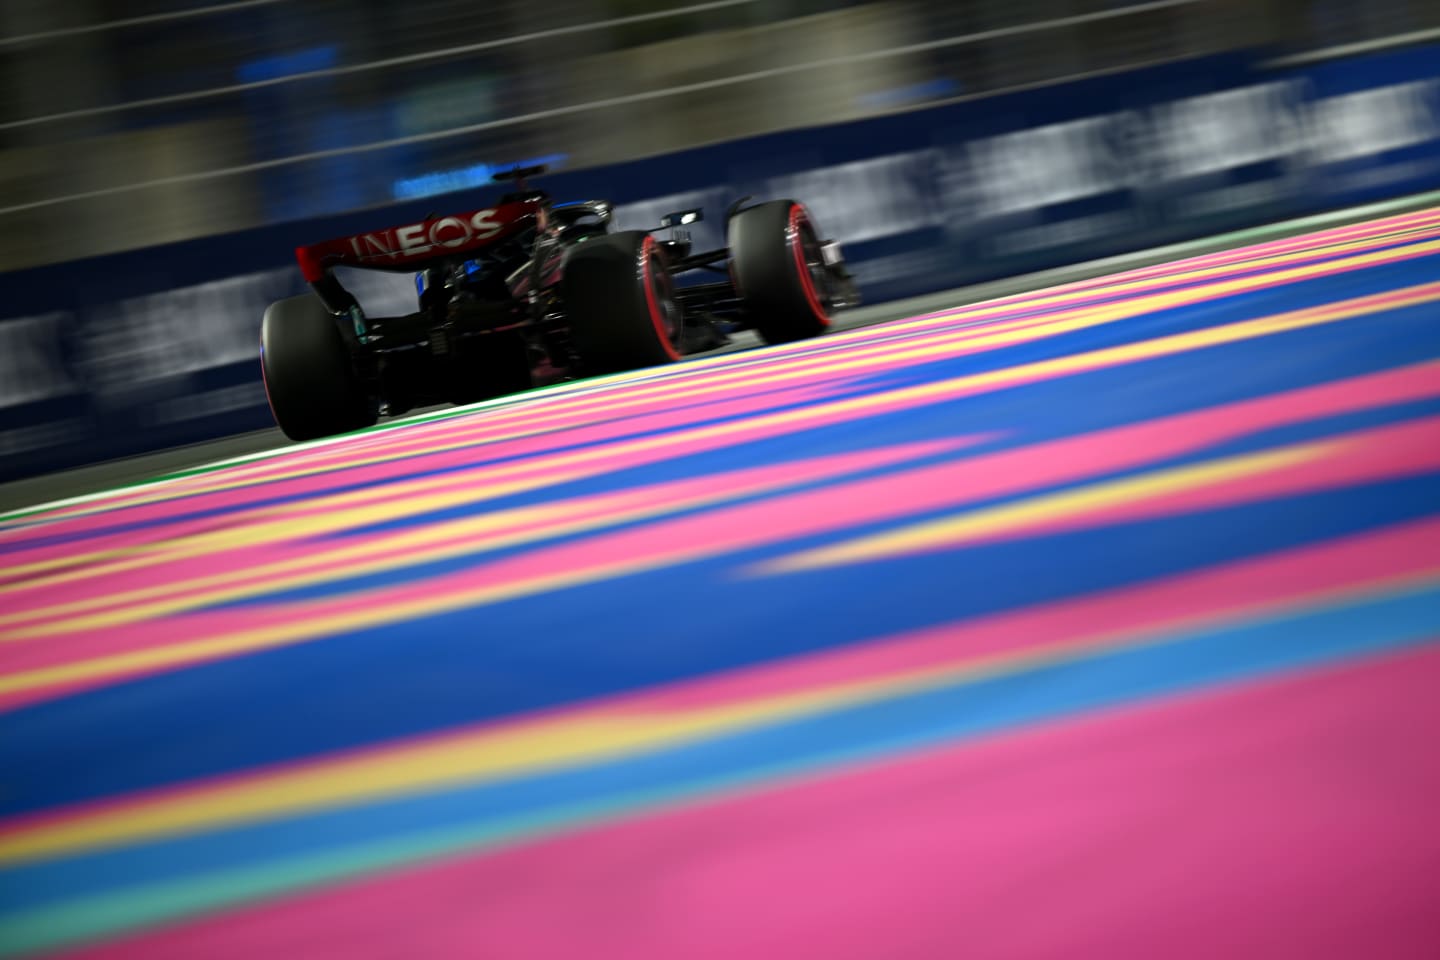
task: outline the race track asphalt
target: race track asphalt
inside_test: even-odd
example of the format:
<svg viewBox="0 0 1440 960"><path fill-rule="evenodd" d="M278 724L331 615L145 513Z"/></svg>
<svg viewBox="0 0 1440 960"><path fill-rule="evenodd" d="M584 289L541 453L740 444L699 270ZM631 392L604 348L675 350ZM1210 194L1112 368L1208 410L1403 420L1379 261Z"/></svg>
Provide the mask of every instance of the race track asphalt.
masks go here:
<svg viewBox="0 0 1440 960"><path fill-rule="evenodd" d="M782 348L726 354L407 422L0 518L0 956L189 957L1428 957L1436 955L1440 697L1440 206L973 303L944 305Z"/></svg>

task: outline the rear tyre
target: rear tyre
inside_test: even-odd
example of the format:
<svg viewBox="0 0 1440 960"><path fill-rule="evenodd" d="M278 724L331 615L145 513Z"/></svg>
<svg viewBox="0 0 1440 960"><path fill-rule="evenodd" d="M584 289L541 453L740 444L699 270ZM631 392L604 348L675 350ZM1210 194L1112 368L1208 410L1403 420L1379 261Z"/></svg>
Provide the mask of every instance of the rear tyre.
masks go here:
<svg viewBox="0 0 1440 960"><path fill-rule="evenodd" d="M575 351L586 373L596 374L618 372L678 361L682 336L681 313L662 251L651 235L637 230L601 236L579 243L568 251L561 287Z"/></svg>
<svg viewBox="0 0 1440 960"><path fill-rule="evenodd" d="M741 211L731 218L727 227L733 278L744 308L763 340L772 344L789 342L819 335L829 326L830 291L829 278L821 251L819 235L803 205L792 200L774 200Z"/></svg>
<svg viewBox="0 0 1440 960"><path fill-rule="evenodd" d="M314 296L304 295L275 302L266 311L262 325L261 348L262 374L271 411L281 430L292 440L303 441L338 434L375 424L378 411L353 368L348 348L332 316Z"/></svg>

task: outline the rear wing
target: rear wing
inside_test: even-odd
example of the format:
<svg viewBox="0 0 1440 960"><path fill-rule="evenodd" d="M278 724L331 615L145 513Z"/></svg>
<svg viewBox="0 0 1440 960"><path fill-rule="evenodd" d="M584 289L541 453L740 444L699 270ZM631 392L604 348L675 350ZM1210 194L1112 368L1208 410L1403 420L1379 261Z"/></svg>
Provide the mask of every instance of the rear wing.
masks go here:
<svg viewBox="0 0 1440 960"><path fill-rule="evenodd" d="M446 260L452 260L514 235L541 219L543 208L539 203L527 200L506 203L465 213L429 218L421 222L343 237L296 248L296 257L305 280L313 285L325 282L334 266L347 266L401 272L417 272Z"/></svg>

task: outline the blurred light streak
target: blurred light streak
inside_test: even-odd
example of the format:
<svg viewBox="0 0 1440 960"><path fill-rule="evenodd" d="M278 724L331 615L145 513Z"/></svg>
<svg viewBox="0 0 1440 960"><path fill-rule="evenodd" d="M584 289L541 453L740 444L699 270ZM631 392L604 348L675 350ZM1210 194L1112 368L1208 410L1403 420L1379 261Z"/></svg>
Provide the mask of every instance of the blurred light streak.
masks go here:
<svg viewBox="0 0 1440 960"><path fill-rule="evenodd" d="M0 123L0 130L20 128L110 114L149 107L182 103L256 90L299 81L330 78L447 59L500 48L672 17L755 3L760 0L710 0L700 4L539 31L475 43L355 64L333 66L289 72L267 77L241 77L246 82L165 96L142 99ZM1204 2L1204 0L1167 0L1167 2ZM283 0L259 0L268 3Z"/></svg>
<svg viewBox="0 0 1440 960"><path fill-rule="evenodd" d="M563 167L568 155L563 152L535 158L503 163L481 163L457 169L427 173L395 181L392 189L394 197L399 200L413 199L484 186L490 183L494 173L519 165L520 167L542 165L553 171Z"/></svg>
<svg viewBox="0 0 1440 960"><path fill-rule="evenodd" d="M1205 3L1209 0L1155 0L1149 3L1004 28L849 55L810 60L740 74L584 102L435 131L338 148L308 152L262 161L165 177L0 207L0 216L78 201L173 185L205 181L292 166L316 160L376 152L397 147L447 140L483 132L513 127L537 121L577 115L619 106L627 106L831 67L843 66L901 57L987 41L1131 16L1135 14ZM268 85L325 73L299 74L264 82ZM0 128L50 121L47 116L0 126Z"/></svg>
<svg viewBox="0 0 1440 960"><path fill-rule="evenodd" d="M0 38L0 47L39 43L65 38L107 31L201 17L288 2L292 0L235 0L229 2L142 16Z"/></svg>
<svg viewBox="0 0 1440 960"><path fill-rule="evenodd" d="M339 49L336 45L330 44L266 57L244 63L237 69L237 76L247 83L266 80L282 79L326 69L334 65L338 59Z"/></svg>

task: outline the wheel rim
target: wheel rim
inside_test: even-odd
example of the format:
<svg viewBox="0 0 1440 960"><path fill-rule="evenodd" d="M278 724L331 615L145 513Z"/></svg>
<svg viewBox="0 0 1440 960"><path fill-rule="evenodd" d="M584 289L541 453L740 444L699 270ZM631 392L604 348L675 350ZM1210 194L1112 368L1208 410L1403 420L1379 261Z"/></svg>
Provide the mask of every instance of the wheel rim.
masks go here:
<svg viewBox="0 0 1440 960"><path fill-rule="evenodd" d="M792 207L789 221L788 240L795 255L797 271L807 299L821 326L829 326L828 311L833 300L830 289L830 277L826 267L819 237L803 207L797 204Z"/></svg>
<svg viewBox="0 0 1440 960"><path fill-rule="evenodd" d="M653 309L658 333L665 339L669 353L678 358L683 346L683 319L680 307L675 297L673 281L653 240L646 238L642 253L643 273L647 297Z"/></svg>
<svg viewBox="0 0 1440 960"><path fill-rule="evenodd" d="M673 279L656 256L652 261L650 272L652 285L662 317L665 331L672 345L679 347L682 333L682 319L679 305L675 298Z"/></svg>
<svg viewBox="0 0 1440 960"><path fill-rule="evenodd" d="M812 281L820 294L828 293L828 276L820 241L817 234L807 221L802 224L800 231L800 240L803 258Z"/></svg>
<svg viewBox="0 0 1440 960"><path fill-rule="evenodd" d="M648 294L660 320L657 325L672 349L676 351L680 350L683 321L678 303L675 299L675 283L653 242L647 242L645 246L645 283L648 287Z"/></svg>

